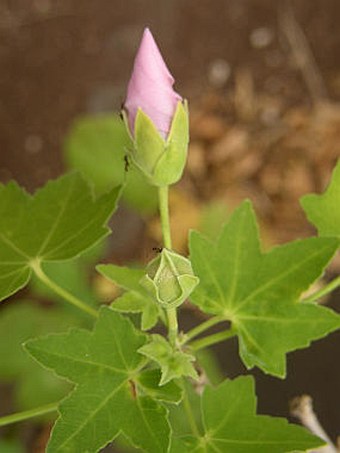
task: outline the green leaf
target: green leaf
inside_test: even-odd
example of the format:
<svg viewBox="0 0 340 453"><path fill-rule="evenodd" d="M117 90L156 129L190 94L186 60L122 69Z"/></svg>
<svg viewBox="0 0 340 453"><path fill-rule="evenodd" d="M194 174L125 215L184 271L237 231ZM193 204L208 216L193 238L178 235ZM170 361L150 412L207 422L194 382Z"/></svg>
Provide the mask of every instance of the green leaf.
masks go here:
<svg viewBox="0 0 340 453"><path fill-rule="evenodd" d="M117 115L102 115L95 117L84 117L77 120L68 137L65 144L65 157L69 166L82 172L85 178L94 184L96 193L100 194L118 185L125 183L122 198L130 206L147 214L153 214L157 209L158 204L157 193L154 187L150 186L139 170L131 164L125 172L126 165L124 158L128 150L132 148L132 144L124 124Z"/></svg>
<svg viewBox="0 0 340 453"><path fill-rule="evenodd" d="M159 385L161 386L176 378L179 378L183 376L188 376L194 379L198 378L197 373L192 363L195 359L195 357L189 354L187 354L178 350L174 350L165 338L159 335L155 334L149 343L139 348L139 352L158 363L161 368L162 376Z"/></svg>
<svg viewBox="0 0 340 453"><path fill-rule="evenodd" d="M285 357L286 353L309 345L311 341L324 336L328 333L340 327L340 317L331 310L309 303L298 303L299 297L322 273L325 267L337 249L339 242L336 238L309 238L273 248L270 252L265 254L261 253L255 216L249 202L244 202L234 213L216 243L212 243L198 233L193 232L190 239L191 258L195 274L200 278L200 284L192 295L192 301L204 311L231 321L238 334L240 354L243 361L248 368L257 366L266 372L284 378L286 369Z"/></svg>
<svg viewBox="0 0 340 453"><path fill-rule="evenodd" d="M138 375L146 361L137 351L146 341L146 335L136 331L130 321L107 307L103 307L100 312L100 316L93 333L83 330L73 330L66 334L48 336L40 339L29 341L26 345L27 350L40 362L45 366L52 369L58 374L78 384L70 396L62 401L59 408L60 414L52 433L47 452L54 452L72 453L76 451L96 452L110 442L121 432L128 438L133 445L152 453L168 452L170 429L167 419L167 410L156 401L145 394L145 386L139 387Z"/></svg>
<svg viewBox="0 0 340 453"><path fill-rule="evenodd" d="M155 302L149 297L145 297L131 291L130 292L126 292L121 296L114 300L111 305L111 308L116 311L126 313L141 313L141 329L145 331L149 330L157 324L159 316L159 308Z"/></svg>
<svg viewBox="0 0 340 453"><path fill-rule="evenodd" d="M199 437L190 436L178 440L176 453L284 453L296 451L304 451L308 449L320 447L325 442L311 434L301 427L290 424L284 419L260 415L256 415L256 401L253 377L240 377L234 380L226 380L216 388L206 387L201 398L201 409L204 429L204 433Z"/></svg>
<svg viewBox="0 0 340 453"><path fill-rule="evenodd" d="M0 313L0 381L5 382L15 383L14 392L15 402L17 410L26 410L60 400L69 389L69 385L39 366L34 360L28 356L22 348L22 343L37 335L42 335L51 332L59 332L80 322L76 318L55 307L44 308L26 300L11 304L3 308Z"/></svg>
<svg viewBox="0 0 340 453"><path fill-rule="evenodd" d="M126 291L124 294L113 301L111 308L116 311L128 313L142 313L141 324L141 328L144 330L148 330L155 326L162 315L161 308L155 302L146 290L139 283L141 279L145 274L145 271L141 269L134 269L126 267L111 264L107 265L98 265L96 268L97 271L109 280L113 282Z"/></svg>
<svg viewBox="0 0 340 453"><path fill-rule="evenodd" d="M302 197L301 204L309 220L317 229L320 236L335 236L340 237L340 160L339 160L334 170L331 182L326 190L322 195L310 194Z"/></svg>
<svg viewBox="0 0 340 453"><path fill-rule="evenodd" d="M109 229L104 225L114 210L119 193L119 189L115 189L94 202L90 189L78 174L70 174L49 182L32 196L27 193L15 183L11 182L6 186L0 185L0 300L12 294L27 284L31 276L35 262L43 263L47 261L61 261L75 257L93 245L109 233Z"/></svg>

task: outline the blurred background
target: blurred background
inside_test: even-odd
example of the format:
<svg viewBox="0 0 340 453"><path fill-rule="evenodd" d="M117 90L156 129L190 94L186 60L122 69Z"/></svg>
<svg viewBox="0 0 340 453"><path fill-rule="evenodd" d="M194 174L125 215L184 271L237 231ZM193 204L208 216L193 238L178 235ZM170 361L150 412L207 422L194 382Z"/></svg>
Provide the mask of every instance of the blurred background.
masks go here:
<svg viewBox="0 0 340 453"><path fill-rule="evenodd" d="M176 81L176 90L189 100L191 123L191 141L188 164L183 180L174 188L171 199L172 225L176 250L186 252L187 230L197 228L214 237L233 208L246 197L252 200L258 215L265 247L313 234L314 230L306 221L298 200L304 193L324 191L340 152L340 4L338 0L162 0L130 0L123 2L104 0L0 0L0 183L14 179L31 191L70 168L81 170L99 193L124 179L125 133L117 115L123 101L135 54L144 27L149 26ZM0 414L36 406L38 382L44 382L53 394L46 392L46 403L65 389L55 388L49 377L35 374L24 356L14 364L11 360L23 340L38 333L60 330L70 323L73 313L53 315L48 325L38 310L52 307L51 295L35 284L1 305L0 318ZM308 394L313 398L315 410L322 424L334 441L340 433L340 336L338 332L306 349L288 355L288 378L284 382L255 370L260 413L289 417L289 402L295 395ZM113 300L115 291L85 269L97 258L121 264L125 261L146 261L152 257L152 247L160 244L160 230L155 214L155 193L136 176L131 176L122 206L113 221L115 234L105 248L84 259L78 267L53 269L58 276L71 275L69 285L89 299ZM26 423L0 430L0 452L43 452L49 429L48 421L41 420L34 424ZM246 371L237 356L237 343L232 341L215 349L226 375L233 377ZM188 307L183 309L183 328L197 324L198 314ZM325 279L330 279L340 272L340 259L335 259ZM339 311L340 292L326 303ZM31 384L23 384L23 377L30 374ZM36 299L29 309L22 301ZM100 155L102 165L93 169Z"/></svg>

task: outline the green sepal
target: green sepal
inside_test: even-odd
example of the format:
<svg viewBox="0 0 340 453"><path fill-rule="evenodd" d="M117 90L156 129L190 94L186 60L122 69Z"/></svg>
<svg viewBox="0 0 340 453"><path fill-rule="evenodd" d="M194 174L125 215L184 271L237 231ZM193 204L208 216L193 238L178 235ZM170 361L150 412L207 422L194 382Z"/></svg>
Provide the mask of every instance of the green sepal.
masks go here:
<svg viewBox="0 0 340 453"><path fill-rule="evenodd" d="M159 181L159 185L170 185L175 183L181 178L186 162L188 150L189 136L189 122L187 101L183 102L185 103L179 102L175 113L166 145L166 149L158 161L154 171L154 180Z"/></svg>
<svg viewBox="0 0 340 453"><path fill-rule="evenodd" d="M161 156L165 152L166 143L157 130L154 124L148 115L146 115L139 107L135 121L135 126L134 149L132 153L132 158L137 167L146 175L148 179L152 182L154 170L157 163Z"/></svg>
<svg viewBox="0 0 340 453"><path fill-rule="evenodd" d="M136 116L134 130L134 148L131 152L131 157L133 162L144 174L151 184L159 187L166 186L176 183L181 177L185 166L188 149L189 135L188 109L186 101L182 102L178 102L171 126L169 134L166 140L161 136L152 120L139 108ZM128 129L126 113L124 113L124 119Z"/></svg>
<svg viewBox="0 0 340 453"><path fill-rule="evenodd" d="M159 304L165 308L173 308L182 304L188 297L199 283L199 279L194 275L190 261L186 258L176 253L164 248L160 254L153 260L149 264L147 268L147 273L140 281L140 285L144 287L153 297Z"/></svg>
<svg viewBox="0 0 340 453"><path fill-rule="evenodd" d="M161 387L174 379L184 376L190 377L194 379L198 379L198 375L192 363L195 359L195 357L191 355L175 349L171 346L165 338L160 335L156 334L151 337L151 342L138 349L138 352L152 359L160 365L162 375L159 384Z"/></svg>

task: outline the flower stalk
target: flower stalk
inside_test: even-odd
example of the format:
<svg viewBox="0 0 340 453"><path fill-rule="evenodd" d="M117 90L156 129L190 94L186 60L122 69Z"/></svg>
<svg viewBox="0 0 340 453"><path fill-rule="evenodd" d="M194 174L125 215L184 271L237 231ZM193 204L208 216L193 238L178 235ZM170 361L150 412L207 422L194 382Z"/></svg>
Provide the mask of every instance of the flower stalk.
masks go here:
<svg viewBox="0 0 340 453"><path fill-rule="evenodd" d="M158 188L159 196L159 207L161 224L163 240L164 247L168 249L172 249L171 232L169 212L169 190L168 186ZM178 328L177 311L176 307L170 307L166 309L168 328L168 335L170 343L175 347L177 342L178 332Z"/></svg>

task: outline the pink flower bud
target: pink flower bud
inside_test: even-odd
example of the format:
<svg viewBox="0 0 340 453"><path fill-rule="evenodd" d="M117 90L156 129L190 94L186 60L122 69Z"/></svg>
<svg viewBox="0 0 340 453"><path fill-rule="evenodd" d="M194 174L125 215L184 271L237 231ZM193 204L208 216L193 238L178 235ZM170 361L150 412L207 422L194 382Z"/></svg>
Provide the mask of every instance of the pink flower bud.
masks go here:
<svg viewBox="0 0 340 453"><path fill-rule="evenodd" d="M172 121L178 102L182 100L181 96L173 90L174 79L170 73L163 59L155 41L149 29L145 28L141 42L135 59L132 74L128 86L126 99L124 106L126 111L131 134L134 136L134 127L136 115L139 108L151 119L162 137L166 139L169 133Z"/></svg>

